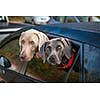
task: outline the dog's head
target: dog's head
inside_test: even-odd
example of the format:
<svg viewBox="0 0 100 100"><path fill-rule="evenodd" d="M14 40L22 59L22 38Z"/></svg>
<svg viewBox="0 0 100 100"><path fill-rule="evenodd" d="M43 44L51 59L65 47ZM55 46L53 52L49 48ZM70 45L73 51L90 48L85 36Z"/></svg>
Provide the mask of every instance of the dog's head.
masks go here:
<svg viewBox="0 0 100 100"><path fill-rule="evenodd" d="M58 38L52 39L47 42L43 44L40 50L41 58L42 58L44 63L45 63L46 59L48 63L52 65L56 65L61 63L63 56L65 55L68 60L71 56L71 45L69 40L67 39L65 39L61 37L62 38Z"/></svg>
<svg viewBox="0 0 100 100"><path fill-rule="evenodd" d="M21 61L30 61L33 57L37 49L38 52L40 49L40 48L44 42L48 40L48 37L47 39L46 35L43 34L43 33L36 30L31 29L27 31L21 33L21 35L19 39L20 53L20 57Z"/></svg>

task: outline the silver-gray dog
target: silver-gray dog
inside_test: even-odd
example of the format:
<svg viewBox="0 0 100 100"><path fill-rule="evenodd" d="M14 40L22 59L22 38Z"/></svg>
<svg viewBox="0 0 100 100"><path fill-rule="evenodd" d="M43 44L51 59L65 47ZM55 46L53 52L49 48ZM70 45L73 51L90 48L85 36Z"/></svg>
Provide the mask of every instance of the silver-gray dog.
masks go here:
<svg viewBox="0 0 100 100"><path fill-rule="evenodd" d="M30 61L33 57L36 52L39 52L42 45L49 40L46 34L43 33L37 30L31 29L29 30L28 30L24 32L22 32L20 38L19 39L20 53L20 57L21 61Z"/></svg>
<svg viewBox="0 0 100 100"><path fill-rule="evenodd" d="M61 64L62 59L64 55L65 55L68 60L71 56L71 44L69 40L70 39L66 39L61 37L62 38L56 38L52 39L45 43L44 43L40 49L41 59L42 57L44 64L46 60L49 64L54 65Z"/></svg>

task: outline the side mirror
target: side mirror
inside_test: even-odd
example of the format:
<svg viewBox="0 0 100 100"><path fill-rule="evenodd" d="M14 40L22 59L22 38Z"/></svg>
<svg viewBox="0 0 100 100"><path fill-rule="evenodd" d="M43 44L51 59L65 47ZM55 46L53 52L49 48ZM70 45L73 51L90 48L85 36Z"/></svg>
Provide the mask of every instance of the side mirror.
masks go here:
<svg viewBox="0 0 100 100"><path fill-rule="evenodd" d="M7 68L11 67L11 63L10 62L6 57L2 56L0 56L0 67Z"/></svg>

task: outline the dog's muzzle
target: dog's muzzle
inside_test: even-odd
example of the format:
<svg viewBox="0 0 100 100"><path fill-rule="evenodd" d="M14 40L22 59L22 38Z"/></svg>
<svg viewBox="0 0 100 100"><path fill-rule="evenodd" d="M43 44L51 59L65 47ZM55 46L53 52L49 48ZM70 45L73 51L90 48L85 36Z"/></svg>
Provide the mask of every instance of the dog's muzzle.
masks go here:
<svg viewBox="0 0 100 100"><path fill-rule="evenodd" d="M56 65L61 63L57 60L56 55L53 55L49 57L51 58L48 59L48 63L52 65Z"/></svg>

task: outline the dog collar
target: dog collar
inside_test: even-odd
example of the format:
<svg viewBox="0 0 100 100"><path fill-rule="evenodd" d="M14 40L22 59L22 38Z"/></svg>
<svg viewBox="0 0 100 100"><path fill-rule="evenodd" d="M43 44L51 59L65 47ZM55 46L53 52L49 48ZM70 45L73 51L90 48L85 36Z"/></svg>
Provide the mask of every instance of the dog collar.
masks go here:
<svg viewBox="0 0 100 100"><path fill-rule="evenodd" d="M67 63L68 64L62 64L58 65L58 68L61 69L67 69L71 68L72 65L74 61L75 57L75 52L72 52L72 54L70 58Z"/></svg>

